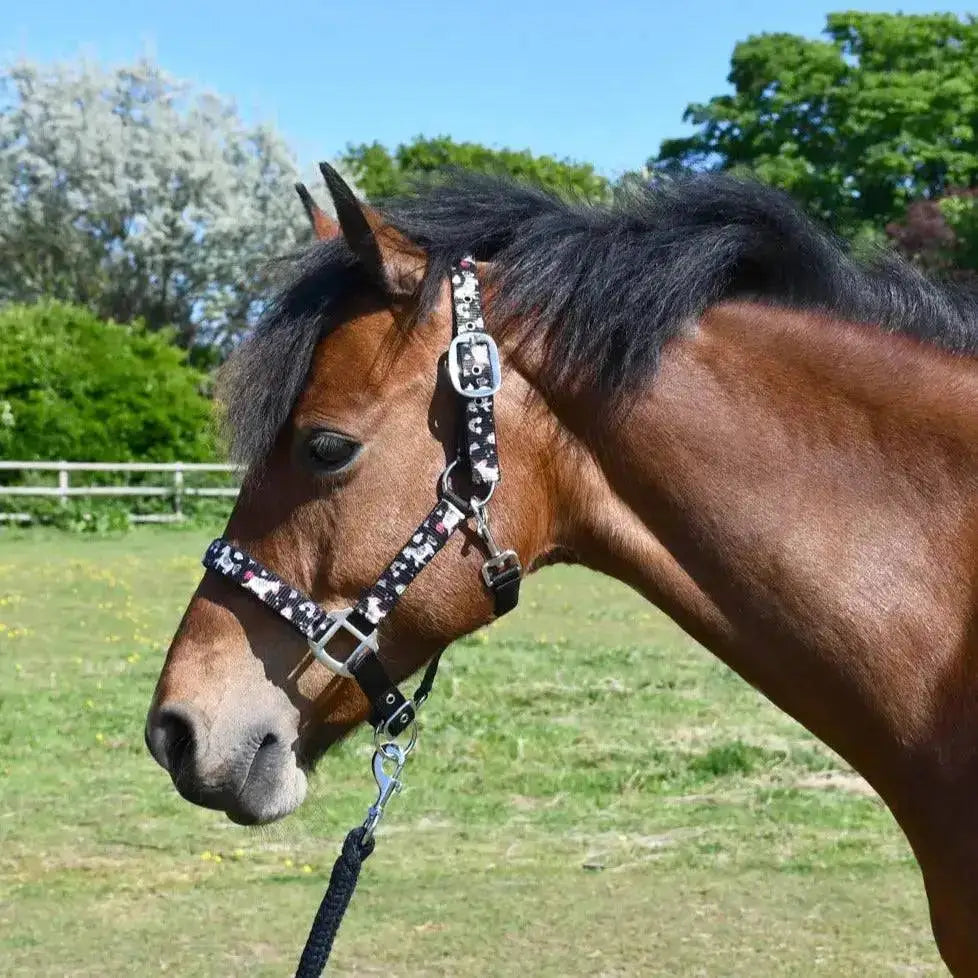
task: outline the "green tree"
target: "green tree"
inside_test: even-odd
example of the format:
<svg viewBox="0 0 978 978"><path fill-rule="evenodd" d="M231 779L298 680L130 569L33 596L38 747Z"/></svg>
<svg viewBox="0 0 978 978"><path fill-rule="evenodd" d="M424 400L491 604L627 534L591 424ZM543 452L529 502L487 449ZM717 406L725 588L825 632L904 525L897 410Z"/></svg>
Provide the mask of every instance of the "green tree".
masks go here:
<svg viewBox="0 0 978 978"><path fill-rule="evenodd" d="M902 219L911 200L940 197L953 188L978 184L978 19L947 14L913 15L848 12L828 15L824 41L787 34L754 35L734 48L729 79L735 92L687 106L684 118L700 128L692 136L666 140L649 165L660 171L681 168L742 170L790 192L815 215L850 235Z"/></svg>
<svg viewBox="0 0 978 978"><path fill-rule="evenodd" d="M185 356L165 334L148 332L140 323L121 325L100 320L87 310L53 301L30 306L8 304L0 313L0 456L25 460L114 461L206 461L215 457L210 401L201 393L205 377L185 364Z"/></svg>
<svg viewBox="0 0 978 978"><path fill-rule="evenodd" d="M609 193L609 183L588 164L559 160L549 156L535 156L528 151L496 150L474 143L457 143L447 137L432 139L418 137L411 142L399 145L393 153L377 142L348 147L342 160L368 199L377 200L403 193L409 188L412 180L429 176L448 168L461 168L486 173L504 174L539 185L547 189L586 199L605 199Z"/></svg>

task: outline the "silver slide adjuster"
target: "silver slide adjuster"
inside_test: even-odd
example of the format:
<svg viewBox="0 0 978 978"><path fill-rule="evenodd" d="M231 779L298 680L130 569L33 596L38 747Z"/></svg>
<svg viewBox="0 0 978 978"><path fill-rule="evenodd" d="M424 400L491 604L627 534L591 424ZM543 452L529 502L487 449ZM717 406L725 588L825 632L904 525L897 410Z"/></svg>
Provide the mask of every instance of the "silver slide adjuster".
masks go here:
<svg viewBox="0 0 978 978"><path fill-rule="evenodd" d="M327 612L332 624L318 642L307 639L310 651L317 660L333 672L343 677L353 679L353 675L349 668L349 664L354 661L367 650L377 653L379 649L377 633L364 634L350 624L347 619L353 610L352 607ZM357 639L358 644L352 653L343 663L326 653L325 648L334 635L342 629Z"/></svg>
<svg viewBox="0 0 978 978"><path fill-rule="evenodd" d="M452 339L447 352L447 366L452 385L458 394L466 398L479 398L492 396L500 390L502 382L498 349L494 340L485 332L480 330L461 333ZM478 374L481 386L465 390L462 385L461 347L466 346L479 346L484 346L488 354L487 372L484 378L481 372L483 365L479 363L471 373Z"/></svg>

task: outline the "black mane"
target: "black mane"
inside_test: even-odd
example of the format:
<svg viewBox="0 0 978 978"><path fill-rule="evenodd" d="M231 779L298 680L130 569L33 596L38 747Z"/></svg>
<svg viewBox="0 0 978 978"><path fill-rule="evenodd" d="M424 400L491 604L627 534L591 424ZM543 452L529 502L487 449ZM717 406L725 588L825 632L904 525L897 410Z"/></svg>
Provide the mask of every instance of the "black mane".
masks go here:
<svg viewBox="0 0 978 978"><path fill-rule="evenodd" d="M829 311L839 317L907 334L957 353L978 353L978 305L971 294L934 284L897 257L881 252L869 266L854 261L842 243L815 226L786 195L762 185L716 175L696 176L623 192L611 206L569 202L543 191L500 178L462 173L380 208L389 222L428 253L428 273L422 288L419 319L431 305L453 259L467 253L492 263L489 281L496 298L488 310L489 325L515 321L545 333L544 384L588 385L610 401L653 376L664 344L689 321L720 300L742 298ZM231 360L225 390L234 457L249 463L264 457L302 387L314 347L330 324L330 314L352 291L370 287L342 241L316 245L296 261L291 279L272 301L262 323Z"/></svg>

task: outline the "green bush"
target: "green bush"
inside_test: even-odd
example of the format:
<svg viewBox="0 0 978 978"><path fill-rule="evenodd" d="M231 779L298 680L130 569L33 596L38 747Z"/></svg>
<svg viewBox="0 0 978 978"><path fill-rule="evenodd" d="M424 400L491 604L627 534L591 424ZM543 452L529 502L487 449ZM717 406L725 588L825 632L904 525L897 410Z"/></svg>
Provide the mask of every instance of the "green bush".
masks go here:
<svg viewBox="0 0 978 978"><path fill-rule="evenodd" d="M216 457L210 402L204 394L205 375L186 365L185 355L163 335L147 332L141 324L123 325L102 321L86 310L55 302L32 305L11 305L0 309L0 456L19 460L120 461L209 461Z"/></svg>

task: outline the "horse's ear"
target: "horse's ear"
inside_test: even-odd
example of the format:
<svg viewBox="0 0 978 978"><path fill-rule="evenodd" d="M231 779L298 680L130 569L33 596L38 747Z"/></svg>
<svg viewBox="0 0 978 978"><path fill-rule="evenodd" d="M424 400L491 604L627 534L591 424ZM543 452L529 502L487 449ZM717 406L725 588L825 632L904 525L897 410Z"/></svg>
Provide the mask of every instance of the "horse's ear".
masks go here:
<svg viewBox="0 0 978 978"><path fill-rule="evenodd" d="M359 200L337 171L329 163L321 162L320 168L334 204L340 229L347 243L365 269L390 295L399 296L414 294L423 277L425 264L425 253L396 230L385 223L377 212Z"/></svg>
<svg viewBox="0 0 978 978"><path fill-rule="evenodd" d="M317 204L304 184L297 181L295 188L305 209L316 238L321 241L331 239L339 235L341 231L339 223L327 215Z"/></svg>

